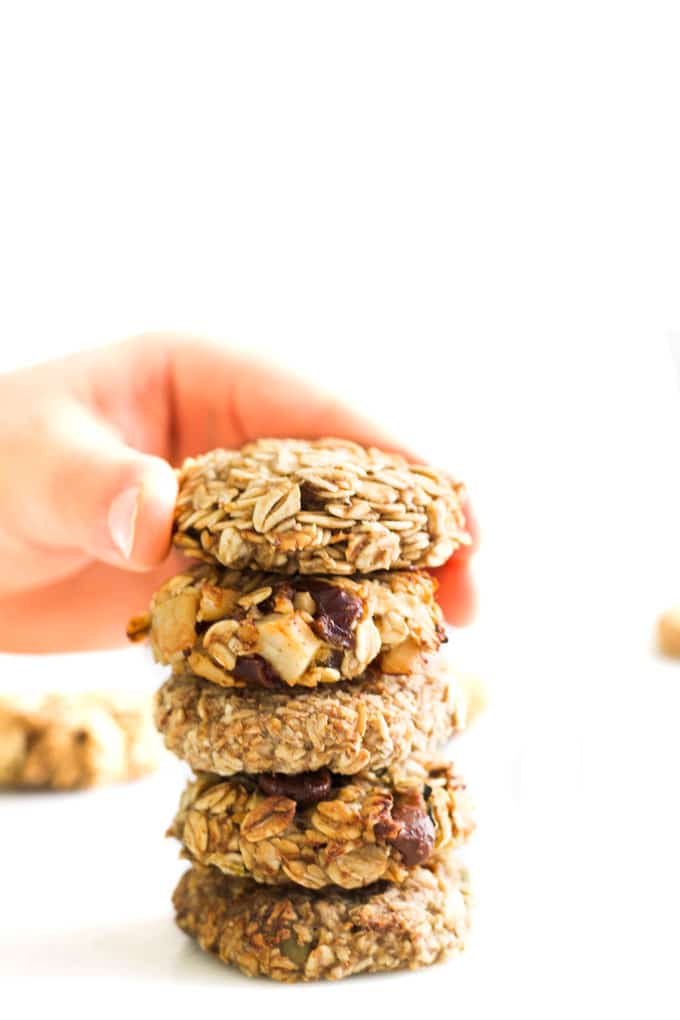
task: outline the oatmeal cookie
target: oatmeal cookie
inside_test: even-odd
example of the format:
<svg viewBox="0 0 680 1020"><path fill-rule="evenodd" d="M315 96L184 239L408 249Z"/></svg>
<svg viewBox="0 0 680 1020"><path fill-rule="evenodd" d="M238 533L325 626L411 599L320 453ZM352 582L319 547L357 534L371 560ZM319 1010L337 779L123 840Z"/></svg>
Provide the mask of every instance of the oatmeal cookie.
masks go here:
<svg viewBox="0 0 680 1020"><path fill-rule="evenodd" d="M488 696L485 684L478 675L468 672L457 671L456 675L460 693L466 707L466 725L471 724L486 712L488 705Z"/></svg>
<svg viewBox="0 0 680 1020"><path fill-rule="evenodd" d="M674 658L680 658L680 606L675 606L662 613L657 622L657 645L662 654Z"/></svg>
<svg viewBox="0 0 680 1020"><path fill-rule="evenodd" d="M167 581L153 597L148 614L129 621L128 634L134 640L149 634L156 660L226 687L315 686L359 677L372 665L389 675L422 671L427 653L435 652L446 638L441 611L435 599L436 580L423 571L379 573L367 578L324 578L306 575L284 576L253 571L236 571L205 563L194 566Z"/></svg>
<svg viewBox="0 0 680 1020"><path fill-rule="evenodd" d="M333 437L319 440L260 439L245 445L240 451L217 449L186 461L178 473L179 486L174 540L189 556L218 561L226 566L288 573L353 574L400 568L442 565L461 545L470 544L463 513L464 487L441 472L424 465L409 464L403 457Z"/></svg>
<svg viewBox="0 0 680 1020"><path fill-rule="evenodd" d="M227 877L214 868L191 867L181 878L173 896L177 924L185 933L196 938L201 947L250 976L261 975L285 982L343 978L357 973L412 969L433 964L462 949L469 926L470 898L467 872L450 854L425 867L415 867L402 884L379 883L357 890L326 889L321 894L293 886L261 886L251 880Z"/></svg>
<svg viewBox="0 0 680 1020"><path fill-rule="evenodd" d="M226 689L191 675L171 676L156 693L155 719L167 747L195 770L225 775L267 772L292 774L327 768L341 774L380 769L408 759L415 751L430 753L465 725L465 703L458 692L454 676L440 665L422 674L389 676L375 673L357 680L306 690Z"/></svg>
<svg viewBox="0 0 680 1020"><path fill-rule="evenodd" d="M0 786L73 789L133 779L153 770L158 766L163 749L153 724L151 696L127 696L118 692L67 695L53 694L34 699L17 696L0 696Z"/></svg>
<svg viewBox="0 0 680 1020"><path fill-rule="evenodd" d="M315 890L331 884L352 890L380 880L404 882L414 866L425 863L446 850L463 843L473 829L470 806L464 784L448 762L413 759L404 766L380 773L362 773L348 779L325 770L293 776L265 774L257 776L239 775L229 779L204 773L188 784L182 796L180 807L169 832L183 844L185 855L194 863L214 866L226 874L270 884L295 883Z"/></svg>

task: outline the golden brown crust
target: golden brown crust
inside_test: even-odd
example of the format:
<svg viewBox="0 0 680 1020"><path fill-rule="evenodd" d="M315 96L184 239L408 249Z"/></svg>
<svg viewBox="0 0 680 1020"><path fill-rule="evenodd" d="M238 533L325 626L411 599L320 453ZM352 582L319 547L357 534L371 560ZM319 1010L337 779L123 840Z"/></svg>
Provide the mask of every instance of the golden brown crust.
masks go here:
<svg viewBox="0 0 680 1020"><path fill-rule="evenodd" d="M191 556L218 561L230 567L262 569L285 573L364 574L379 570L442 565L460 545L470 544L462 509L463 487L432 467L407 463L402 457L340 439L328 438L319 440L259 439L237 451L215 450L186 461L179 472L179 494L175 518L175 542Z"/></svg>
<svg viewBox="0 0 680 1020"><path fill-rule="evenodd" d="M465 706L457 691L454 677L440 666L432 666L426 674L409 676L368 675L361 680L300 691L228 690L191 676L173 676L157 691L155 717L167 747L195 770L219 774L274 772L292 774L326 768L343 775L389 767L419 751L430 754L465 724Z"/></svg>
<svg viewBox="0 0 680 1020"><path fill-rule="evenodd" d="M3 696L0 700L0 785L14 787L38 787L60 789L73 789L133 779L157 768L164 750L153 725L151 695L132 696L117 692L66 695L50 694L33 700L19 696Z"/></svg>
<svg viewBox="0 0 680 1020"><path fill-rule="evenodd" d="M425 867L415 867L402 884L379 883L354 891L328 889L318 893L296 887L262 886L249 880L225 877L217 869L193 867L182 876L173 897L178 927L197 940L203 949L236 966L249 976L261 975L285 982L343 978L357 973L413 969L438 962L463 948L469 924L470 898L467 874L450 854Z"/></svg>
<svg viewBox="0 0 680 1020"><path fill-rule="evenodd" d="M241 776L226 779L205 773L187 785L170 832L182 842L191 861L214 866L227 874L271 884L296 883L315 890L330 884L352 889L383 879L402 883L408 875L408 865L391 830L394 806L405 797L422 798L420 811L431 832L431 840L420 862L463 843L473 829L469 799L463 783L447 761L412 761L382 774L362 773L343 785L335 781L330 791L313 805L300 805L286 796L268 795L258 786L257 777Z"/></svg>
<svg viewBox="0 0 680 1020"><path fill-rule="evenodd" d="M435 598L436 581L424 571L408 571L376 574L368 578L294 576L290 578L264 572L227 570L211 563L197 564L167 581L153 597L148 614L131 620L127 633L134 641L148 633L156 660L226 687L245 687L259 676L267 683L309 687L357 678L372 665L387 673L412 673L423 669L427 654L436 651L445 638L442 615Z"/></svg>

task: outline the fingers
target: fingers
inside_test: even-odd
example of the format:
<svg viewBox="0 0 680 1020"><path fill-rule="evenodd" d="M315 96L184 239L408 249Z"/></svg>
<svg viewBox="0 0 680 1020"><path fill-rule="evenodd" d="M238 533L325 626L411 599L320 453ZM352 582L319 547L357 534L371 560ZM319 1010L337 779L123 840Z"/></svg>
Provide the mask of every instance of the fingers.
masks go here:
<svg viewBox="0 0 680 1020"><path fill-rule="evenodd" d="M16 488L21 494L21 507L17 508L16 531L25 541L52 549L76 550L104 562L134 570L146 569L160 562L167 553L177 486L174 472L163 459L135 450L126 445L113 430L82 405L73 401L64 401L49 408L44 428L35 429L22 456L15 463Z"/></svg>
<svg viewBox="0 0 680 1020"><path fill-rule="evenodd" d="M300 379L271 363L252 357L216 340L166 335L139 337L109 349L111 356L107 375L120 371L123 389L130 386L130 365L135 379L144 379L143 392L163 393L168 440L160 447L173 463L217 446L235 447L260 436L315 438L334 434L403 453L410 460L419 458L367 418L326 393L317 385ZM99 480L97 490L106 496L90 494L100 527L88 540L88 546L109 563L124 560L128 566L139 567L156 564L166 551L175 489L163 460L134 452L117 440L108 449L108 459L101 459L107 436L94 442ZM448 565L436 571L440 585L439 597L446 614L453 624L467 622L474 613L474 588L467 563L476 546L477 526L469 505L466 514L474 545L460 549ZM69 517L82 529L82 494L74 507L69 507ZM108 531L100 529L104 505ZM74 493L79 493L79 477L74 478Z"/></svg>
<svg viewBox="0 0 680 1020"><path fill-rule="evenodd" d="M110 648L127 645L126 626L131 616L146 611L151 596L167 579L185 569L186 561L173 551L162 565L144 573L115 569L103 563L92 563L73 575L44 587L17 592L4 599L0 596L0 649L5 652L27 653L47 653Z"/></svg>
<svg viewBox="0 0 680 1020"><path fill-rule="evenodd" d="M471 506L468 501L464 507L467 529L472 539L471 545L460 547L449 561L441 567L429 570L438 580L437 599L448 622L457 626L462 626L470 623L475 615L477 603L477 593L470 565L470 561L478 546L479 540L479 528Z"/></svg>
<svg viewBox="0 0 680 1020"><path fill-rule="evenodd" d="M476 590L467 561L458 561L457 554L443 567L429 570L438 579L437 599L448 622L456 626L463 626L469 624L474 617L476 609Z"/></svg>
<svg viewBox="0 0 680 1020"><path fill-rule="evenodd" d="M169 359L174 411L174 433L177 438L176 460L219 446L236 446L261 436L313 438L336 435L367 445L375 445L402 453L411 461L421 458L369 419L332 397L317 385L300 379L269 363L235 351L226 345L203 339L165 337L160 340ZM471 507L467 503L465 513L473 544L460 548L448 564L434 571L439 581L438 597L447 618L454 625L469 623L475 614L476 594L469 564L478 542L478 527Z"/></svg>
<svg viewBox="0 0 680 1020"><path fill-rule="evenodd" d="M388 449L399 449L394 439L373 422L344 404L313 383L303 380L268 362L243 354L215 341L170 337L163 340L170 362L169 371L174 411L175 458L179 462L185 457L219 446L238 446L260 436L310 438L337 435L368 445L378 445Z"/></svg>

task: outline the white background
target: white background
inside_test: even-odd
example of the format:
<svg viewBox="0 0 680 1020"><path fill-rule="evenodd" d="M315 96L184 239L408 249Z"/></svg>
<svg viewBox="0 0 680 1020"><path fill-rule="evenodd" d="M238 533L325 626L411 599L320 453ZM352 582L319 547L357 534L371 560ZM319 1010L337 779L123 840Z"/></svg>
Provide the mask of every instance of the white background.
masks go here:
<svg viewBox="0 0 680 1020"><path fill-rule="evenodd" d="M346 3L4 4L0 9L0 347L4 370L151 328L215 333L319 379L406 437L409 444L466 478L485 531L478 569L482 598L478 623L452 645L487 678L493 707L459 750L480 805L480 832L469 852L480 903L473 945L463 959L425 974L291 990L245 981L199 955L172 927L168 899L178 868L174 848L161 839L182 782L174 762L158 777L133 787L65 798L4 796L0 805L0 974L15 1015L81 1015L147 1006L165 1015L224 1010L259 1015L313 1010L413 1016L426 1010L472 1016L594 1015L628 1007L655 1016L677 1015L677 815L679 667L657 660L651 649L655 614L680 596L677 389L667 341L680 327L680 171L678 27L673 3ZM139 675L140 684L156 682L139 650L91 659L2 660L4 686Z"/></svg>

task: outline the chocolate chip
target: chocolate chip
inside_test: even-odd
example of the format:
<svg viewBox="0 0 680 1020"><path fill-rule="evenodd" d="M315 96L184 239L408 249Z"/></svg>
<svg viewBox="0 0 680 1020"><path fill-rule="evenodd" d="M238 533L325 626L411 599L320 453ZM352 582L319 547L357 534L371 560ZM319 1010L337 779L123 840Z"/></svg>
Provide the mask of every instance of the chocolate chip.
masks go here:
<svg viewBox="0 0 680 1020"><path fill-rule="evenodd" d="M434 847L435 837L435 829L420 791L413 791L398 798L392 810L391 816L380 820L374 827L376 837L392 844L401 855L404 865L410 867L425 862L430 856Z"/></svg>
<svg viewBox="0 0 680 1020"><path fill-rule="evenodd" d="M325 768L315 772L308 772L295 775L288 775L276 773L270 774L263 773L258 776L259 788L268 796L280 796L295 800L299 807L307 807L324 799L330 792L333 784L331 772Z"/></svg>
<svg viewBox="0 0 680 1020"><path fill-rule="evenodd" d="M282 680L272 667L262 656L256 654L249 656L242 656L237 658L235 667L232 671L234 677L245 682L247 686L271 689L281 686Z"/></svg>
<svg viewBox="0 0 680 1020"><path fill-rule="evenodd" d="M342 588L319 581L309 580L308 589L317 606L317 614L314 621L313 628L320 638L333 646L352 649L355 644L355 636L353 632L353 625L363 614L363 605L361 599Z"/></svg>
<svg viewBox="0 0 680 1020"><path fill-rule="evenodd" d="M392 843L397 837L401 830L400 824L393 819L390 807L386 807L384 812L378 820L374 824L374 834L377 840L385 842Z"/></svg>

